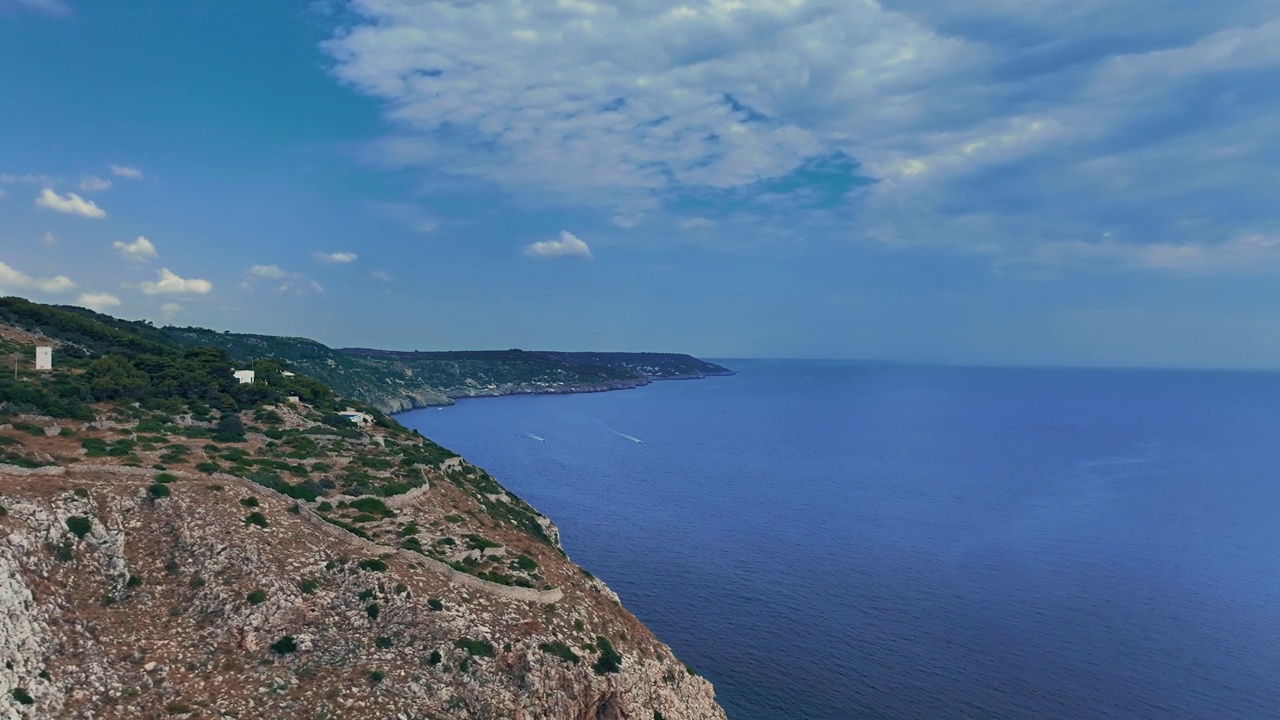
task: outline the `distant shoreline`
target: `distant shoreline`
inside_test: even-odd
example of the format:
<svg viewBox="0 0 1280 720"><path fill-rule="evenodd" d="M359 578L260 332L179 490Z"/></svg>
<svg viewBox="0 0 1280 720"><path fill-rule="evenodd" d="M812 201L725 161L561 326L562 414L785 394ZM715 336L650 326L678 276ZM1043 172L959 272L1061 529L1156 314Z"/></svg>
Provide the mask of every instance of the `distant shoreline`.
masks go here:
<svg viewBox="0 0 1280 720"><path fill-rule="evenodd" d="M557 387L552 388L527 386L489 389L485 388L470 392L460 393L456 391L444 394L449 403L419 404L389 413L392 417L409 411L452 406L457 400L493 398L521 395L562 395L598 393L634 389L662 381L698 380L713 377L730 377L739 373L726 368L724 372L697 373L659 377L638 378L585 385Z"/></svg>

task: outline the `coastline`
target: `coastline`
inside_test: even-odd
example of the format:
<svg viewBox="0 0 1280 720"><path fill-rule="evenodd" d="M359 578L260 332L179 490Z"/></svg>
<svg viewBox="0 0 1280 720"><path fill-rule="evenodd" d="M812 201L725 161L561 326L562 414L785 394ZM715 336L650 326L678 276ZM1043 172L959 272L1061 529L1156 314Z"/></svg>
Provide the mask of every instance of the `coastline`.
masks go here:
<svg viewBox="0 0 1280 720"><path fill-rule="evenodd" d="M434 407L445 407L455 404L457 400L501 397L517 395L550 395L595 393L634 389L646 386L658 381L697 380L713 377L727 377L737 375L737 371L727 369L723 372L693 373L660 377L648 377L581 385L548 387L544 386L517 385L442 393L448 402L416 402L417 398L410 396L403 396L399 398L402 402L384 407L378 404L379 409L393 416L409 411Z"/></svg>

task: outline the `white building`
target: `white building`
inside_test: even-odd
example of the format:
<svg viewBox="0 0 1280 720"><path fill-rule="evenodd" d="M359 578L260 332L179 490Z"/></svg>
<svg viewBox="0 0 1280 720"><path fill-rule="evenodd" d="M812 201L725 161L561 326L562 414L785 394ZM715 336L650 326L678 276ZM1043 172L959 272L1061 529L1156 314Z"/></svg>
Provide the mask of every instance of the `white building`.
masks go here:
<svg viewBox="0 0 1280 720"><path fill-rule="evenodd" d="M255 382L255 371L251 370L235 370L233 373L235 378L239 381L240 384L251 384Z"/></svg>
<svg viewBox="0 0 1280 720"><path fill-rule="evenodd" d="M356 410L351 407L339 413L357 426L365 426L370 424L374 421L371 415Z"/></svg>
<svg viewBox="0 0 1280 720"><path fill-rule="evenodd" d="M52 370L52 347L46 346L38 346L36 350L35 370Z"/></svg>
<svg viewBox="0 0 1280 720"><path fill-rule="evenodd" d="M288 371L282 371L281 374L284 377L289 377L287 378L295 377L295 373Z"/></svg>

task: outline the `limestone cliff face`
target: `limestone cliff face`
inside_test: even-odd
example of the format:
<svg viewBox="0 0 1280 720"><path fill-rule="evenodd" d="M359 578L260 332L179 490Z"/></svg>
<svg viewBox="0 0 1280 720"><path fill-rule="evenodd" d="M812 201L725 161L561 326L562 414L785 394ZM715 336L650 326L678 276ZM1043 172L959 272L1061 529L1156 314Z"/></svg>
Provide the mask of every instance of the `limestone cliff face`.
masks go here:
<svg viewBox="0 0 1280 720"><path fill-rule="evenodd" d="M723 720L710 684L690 671L598 582L571 563L558 548L549 521L539 539L479 502L466 479L478 471L457 458L423 472L429 482L387 502L353 534L335 510L286 497L240 477L176 466L160 471L82 458L39 469L0 468L0 718L495 718L565 720ZM77 447L58 436L23 439L34 456L74 457ZM510 577L460 570L474 567L509 568ZM126 430L103 431L80 427L75 438ZM515 503L516 499L489 492L489 503ZM416 550L442 546L452 555Z"/></svg>

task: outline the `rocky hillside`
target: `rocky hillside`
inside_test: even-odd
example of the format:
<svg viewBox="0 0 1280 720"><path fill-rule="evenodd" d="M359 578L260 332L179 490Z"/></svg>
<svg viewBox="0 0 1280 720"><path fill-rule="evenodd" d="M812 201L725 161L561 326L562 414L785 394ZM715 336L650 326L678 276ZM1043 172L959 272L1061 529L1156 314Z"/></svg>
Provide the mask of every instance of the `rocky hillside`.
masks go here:
<svg viewBox="0 0 1280 720"><path fill-rule="evenodd" d="M0 718L451 718L601 719L724 718L709 684L685 666L620 604L615 594L563 554L555 526L479 468L364 405L371 423L358 427L334 412L348 403L315 381L259 364L261 383L241 386L221 381L233 364L209 347L172 351L123 325L84 323L49 309L19 308L23 313L43 313L44 339L12 326L0 328L4 351L37 340L62 342L52 374L20 366L19 379L0 382L0 682Z"/></svg>

